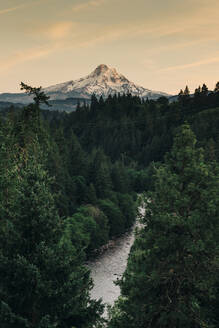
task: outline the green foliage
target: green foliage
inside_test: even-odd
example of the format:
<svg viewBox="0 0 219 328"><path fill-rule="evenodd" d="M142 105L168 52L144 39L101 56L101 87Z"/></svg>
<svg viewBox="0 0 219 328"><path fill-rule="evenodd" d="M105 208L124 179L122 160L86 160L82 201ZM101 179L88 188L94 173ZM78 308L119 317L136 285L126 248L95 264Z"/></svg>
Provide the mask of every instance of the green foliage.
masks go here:
<svg viewBox="0 0 219 328"><path fill-rule="evenodd" d="M117 195L118 199L118 204L121 211L125 219L125 228L127 229L131 228L131 227L135 221L136 217L136 208L135 203L133 200L132 196L131 196L128 194L119 194Z"/></svg>
<svg viewBox="0 0 219 328"><path fill-rule="evenodd" d="M112 315L116 325L121 321L124 326L131 327L134 317L140 328L143 323L142 314L148 306L145 302L146 294L150 294L150 315L158 308L157 317L150 322L167 322L170 316L172 321L177 320L183 324L193 312L197 318L216 327L218 322L218 282L214 280L212 272L217 276L216 259L205 250L214 249L213 241L217 232L213 219L216 215L215 187L217 172L216 162L219 158L218 115L219 98L218 82L213 92L209 91L206 85L196 89L194 96L190 96L188 88L181 92L177 102L162 97L156 101L125 95L111 96L107 99L98 99L93 95L90 108L87 104L78 106L77 111L68 114L51 111L41 111L39 105L48 102L48 98L41 89L22 84L22 88L34 98L34 103L18 110L10 108L8 118L3 115L0 124L0 215L3 219L0 223L1 287L1 323L4 328L29 327L31 319L37 328L59 327L59 321L62 328L74 326L84 328L98 321L98 315L101 311L101 305L88 299L91 286L88 270L83 267L83 261L94 254L95 250L108 242L109 238L120 235L130 228L134 221L136 209L135 203L136 195L144 190L154 190L151 199L156 198L156 202L149 203L145 225L134 246L125 278L122 284L122 296L113 311L119 315ZM180 269L185 276L182 300L177 302L183 307L184 318L174 319L180 312L173 311L167 295L172 299L172 290L177 290ZM178 137L170 157L163 158L171 148L175 131L186 119L197 136L197 145L203 147L205 153L199 153L191 142L195 139L189 129L184 128L184 138ZM206 283L201 267L206 259ZM161 303L171 307L164 313ZM138 303L128 301L134 299L137 294ZM147 250L151 256L146 264ZM185 293L189 301L185 306ZM188 279L189 267L192 281ZM198 259L204 257L199 266ZM177 260L178 257L182 262L179 266ZM196 272L200 269L200 278ZM187 311L189 303L191 313ZM159 297L167 292L166 297Z"/></svg>
<svg viewBox="0 0 219 328"><path fill-rule="evenodd" d="M219 174L218 167L205 163L202 150L195 147L196 140L188 125L184 125L175 138L171 153L166 156L165 163L156 170L154 191L147 195L145 199L146 205L146 212L143 222L144 226L139 232L129 258L127 269L120 283L122 295L117 304L109 326L114 328L127 327L168 327L187 328L218 327L217 323L210 312L215 296L215 273L217 269L215 265L218 258L218 245L219 227L218 223L219 189Z"/></svg>
<svg viewBox="0 0 219 328"><path fill-rule="evenodd" d="M21 115L19 122L21 129L13 129L18 123L9 120L0 128L0 151L1 155L0 162L0 182L1 186L0 211L1 217L0 228L0 321L3 328L25 327L30 328L73 328L82 328L90 327L99 321L103 307L99 302L90 300L89 292L92 287L88 269L83 264L85 254L79 242L83 245L90 237L90 232L84 233L79 224L74 226L74 240L71 233L72 229L71 222L64 223L58 215L51 189L53 182L45 168L47 163L47 155L44 147L40 145L41 140L46 139L46 133L43 137L43 129L35 129L40 121L40 116L32 116L34 122L30 121L30 116ZM21 137L26 124L28 128L25 136L25 143ZM28 122L33 123L28 127Z"/></svg>
<svg viewBox="0 0 219 328"><path fill-rule="evenodd" d="M95 188L92 182L87 188L86 193L85 200L87 204L89 204L96 205L97 203L97 197Z"/></svg>
<svg viewBox="0 0 219 328"><path fill-rule="evenodd" d="M79 208L79 213L83 216L83 220L86 220L86 223L84 223L84 229L88 232L90 239L89 244L87 248L87 252L89 256L94 250L98 250L99 248L107 243L109 238L109 229L108 220L106 216L103 211L102 211L97 207L95 207L91 205L87 205ZM87 223L90 222L90 224Z"/></svg>
<svg viewBox="0 0 219 328"><path fill-rule="evenodd" d="M45 105L50 106L48 102L49 98L49 96L48 96L42 91L42 87L37 87L39 88L33 87L32 87L22 82L21 83L21 90L25 90L26 93L30 95L33 95L34 97L33 99L36 104L36 105L38 108L41 103L43 104L47 104Z"/></svg>
<svg viewBox="0 0 219 328"><path fill-rule="evenodd" d="M122 212L121 211L117 204L108 199L104 199L106 200L100 200L99 202L99 206L100 208L104 213L107 217L109 222L110 229L109 233L110 237L114 236L118 236L122 234L125 230L125 219Z"/></svg>
<svg viewBox="0 0 219 328"><path fill-rule="evenodd" d="M128 177L128 173L126 168L122 162L116 162L112 170L112 180L115 191L123 193L126 193L130 191L130 187L129 182L130 184L130 178Z"/></svg>
<svg viewBox="0 0 219 328"><path fill-rule="evenodd" d="M62 226L54 205L53 198L48 187L50 183L48 176L41 164L37 163L35 157L26 154L21 159L19 165L21 169L18 176L19 181L17 202L19 202L19 211L1 223L1 237L0 270L1 291L0 296L11 314L12 320L22 321L27 322L27 327L41 327L48 318L51 327L73 327L81 327L83 321L84 327L90 326L90 316L97 318L95 310L99 310L96 303L90 304L89 291L92 285L87 270L82 266L83 258L81 248L79 253L75 246L79 247L80 233L79 228L75 231L74 240L69 239L66 230L62 233Z"/></svg>
<svg viewBox="0 0 219 328"><path fill-rule="evenodd" d="M110 170L108 162L106 157L102 151L97 151L91 168L91 177L94 184L98 199L99 198L107 198L109 195L109 193L112 189L112 184L110 174Z"/></svg>

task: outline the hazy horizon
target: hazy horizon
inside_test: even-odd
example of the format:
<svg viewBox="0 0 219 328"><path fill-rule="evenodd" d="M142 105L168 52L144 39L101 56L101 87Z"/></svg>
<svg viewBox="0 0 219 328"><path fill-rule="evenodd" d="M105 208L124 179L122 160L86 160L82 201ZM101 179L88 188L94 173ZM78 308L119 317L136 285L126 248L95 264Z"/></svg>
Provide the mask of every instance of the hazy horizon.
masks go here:
<svg viewBox="0 0 219 328"><path fill-rule="evenodd" d="M133 2L128 2L124 0L87 0L73 1L65 0L61 2L57 0L12 0L4 1L0 0L0 32L2 47L0 58L0 93L7 92L19 92L19 85L21 81L32 85L45 87L59 83L77 79L86 76L100 64L105 64L110 67L114 67L131 81L148 89L175 94L187 84L192 92L199 85L206 83L211 90L219 79L219 43L218 26L219 3L215 0L185 0L181 2L173 0L137 0Z"/></svg>

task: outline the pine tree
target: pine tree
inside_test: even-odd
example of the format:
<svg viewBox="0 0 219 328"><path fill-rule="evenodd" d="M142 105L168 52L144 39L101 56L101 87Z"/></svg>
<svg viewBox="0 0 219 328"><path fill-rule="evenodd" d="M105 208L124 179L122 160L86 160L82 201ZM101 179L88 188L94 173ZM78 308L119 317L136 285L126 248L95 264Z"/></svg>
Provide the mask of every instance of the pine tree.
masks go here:
<svg viewBox="0 0 219 328"><path fill-rule="evenodd" d="M13 129L13 125L9 121L0 122L0 218L7 218L11 216L11 212L16 212L16 206L18 205L15 200L17 196L17 187L18 181L17 176L18 172L18 168L16 164L16 161L18 153L18 147L15 140Z"/></svg>
<svg viewBox="0 0 219 328"><path fill-rule="evenodd" d="M87 327L98 318L98 312L101 308L100 304L90 301L89 294L91 283L88 270L82 264L83 258L79 257L76 246L72 244L65 231L55 209L53 197L49 189L50 179L43 167L36 158L35 153L29 149L21 154L20 162L17 162L18 168L17 177L19 184L17 182L17 197L14 201L18 204L16 213L12 212L1 221L0 275L1 323L3 328L26 327L36 328L45 327Z"/></svg>
<svg viewBox="0 0 219 328"><path fill-rule="evenodd" d="M94 186L92 182L87 188L85 200L87 204L97 205L95 204L97 204L97 200L96 191Z"/></svg>
<svg viewBox="0 0 219 328"><path fill-rule="evenodd" d="M112 237L122 235L122 233L124 233L126 227L125 226L125 219L120 209L117 204L108 199L104 199L106 200L100 200L99 203L99 207L107 217L110 230L109 231L109 236Z"/></svg>
<svg viewBox="0 0 219 328"><path fill-rule="evenodd" d="M195 89L194 96L196 97L200 96L201 91L201 87L199 85L199 87Z"/></svg>
<svg viewBox="0 0 219 328"><path fill-rule="evenodd" d="M219 80L216 84L214 91L216 93L218 93L219 91Z"/></svg>
<svg viewBox="0 0 219 328"><path fill-rule="evenodd" d="M218 210L219 206L219 175L218 168L205 163L202 150L195 148L196 140L188 125L184 125L180 133L176 135L171 153L167 156L164 164L157 169L155 177L155 189L146 199L146 213L143 220L144 226L137 235L136 241L130 255L126 271L120 283L122 295L112 313L112 317L109 327L114 328L150 328L165 328L169 327L180 328L189 328L218 327L219 322L215 322L211 310L212 300L215 296L215 280L217 269L216 265L218 256L219 216Z"/></svg>
<svg viewBox="0 0 219 328"><path fill-rule="evenodd" d="M205 83L202 85L201 91L202 95L207 96L209 91L208 92L208 88Z"/></svg>
<svg viewBox="0 0 219 328"><path fill-rule="evenodd" d="M190 92L188 86L186 86L184 91L182 90L180 90L180 93L178 95L178 100L181 105L186 106L189 104L190 96Z"/></svg>
<svg viewBox="0 0 219 328"><path fill-rule="evenodd" d="M20 87L21 85L21 90L25 90L25 91L28 95L33 96L34 103L36 104L36 108L40 109L40 104L47 104L45 105L50 106L50 103L49 105L48 101L50 97L46 95L42 89L42 87L32 87L22 82L21 81Z"/></svg>
<svg viewBox="0 0 219 328"><path fill-rule="evenodd" d="M75 232L75 244L72 243L67 221L62 221L58 215L51 189L52 180L49 176L45 168L47 162L46 155L39 142L38 115L21 116L20 121L21 129L16 131L8 125L8 135L0 131L0 183L1 187L0 194L0 212L1 216L0 225L0 320L2 328L84 328L91 327L98 321L102 308L101 302L92 301L89 296L89 292L92 287L92 283L89 274L89 270L83 266L84 257L82 252L78 252L77 246L81 236ZM23 133L24 129L22 125L26 125L31 122L24 142L22 142L19 133ZM41 113L37 102L28 109L33 109L33 113Z"/></svg>
<svg viewBox="0 0 219 328"><path fill-rule="evenodd" d="M79 175L84 176L86 176L87 170L87 163L85 155L77 138L73 133L74 132L70 131L67 136L68 144L68 168L69 174L71 177Z"/></svg>
<svg viewBox="0 0 219 328"><path fill-rule="evenodd" d="M107 158L102 150L98 150L95 155L94 161L93 161L91 169L91 180L94 184L94 186L96 190L97 197L103 199L109 197L109 194L112 189L112 183L110 174L110 170Z"/></svg>
<svg viewBox="0 0 219 328"><path fill-rule="evenodd" d="M112 180L115 191L123 193L127 193L129 190L129 183L128 178L126 172L125 166L119 161L114 164L112 171Z"/></svg>
<svg viewBox="0 0 219 328"><path fill-rule="evenodd" d="M184 96L189 97L190 96L190 92L188 86L186 85L184 92Z"/></svg>
<svg viewBox="0 0 219 328"><path fill-rule="evenodd" d="M180 89L180 91L178 95L178 100L179 102L183 99L184 95L184 93L182 89Z"/></svg>

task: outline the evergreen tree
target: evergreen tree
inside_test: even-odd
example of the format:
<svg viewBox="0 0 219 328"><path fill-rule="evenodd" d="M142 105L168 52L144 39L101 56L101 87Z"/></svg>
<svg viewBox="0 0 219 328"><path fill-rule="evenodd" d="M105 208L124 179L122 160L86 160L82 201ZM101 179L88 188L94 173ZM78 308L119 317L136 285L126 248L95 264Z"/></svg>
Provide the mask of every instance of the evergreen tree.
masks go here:
<svg viewBox="0 0 219 328"><path fill-rule="evenodd" d="M182 89L180 89L180 91L178 95L178 101L181 102L184 96L184 93Z"/></svg>
<svg viewBox="0 0 219 328"><path fill-rule="evenodd" d="M22 82L21 83L21 90L25 90L25 91L28 95L33 96L33 99L35 103L37 108L39 109L40 108L40 104L47 104L45 105L50 106L48 102L48 101L50 97L45 94L41 87L35 88L37 87L32 87Z"/></svg>
<svg viewBox="0 0 219 328"><path fill-rule="evenodd" d="M184 92L184 96L189 97L190 93L188 86L186 85Z"/></svg>
<svg viewBox="0 0 219 328"><path fill-rule="evenodd" d="M95 187L94 186L92 182L87 188L85 199L86 203L89 204L96 205L97 203L97 199Z"/></svg>
<svg viewBox="0 0 219 328"><path fill-rule="evenodd" d="M194 96L197 97L200 95L201 91L201 87L199 85L199 87L195 89Z"/></svg>
<svg viewBox="0 0 219 328"><path fill-rule="evenodd" d="M201 87L199 85L199 87L195 89L194 96L194 105L196 109L197 110L192 109L194 110L192 111L198 111L201 103L202 97L201 91Z"/></svg>
<svg viewBox="0 0 219 328"><path fill-rule="evenodd" d="M100 200L99 203L99 207L107 217L110 229L109 232L109 236L112 237L121 235L125 230L125 219L120 209L117 204L116 204L110 200L106 199L107 200Z"/></svg>
<svg viewBox="0 0 219 328"><path fill-rule="evenodd" d="M107 159L102 150L98 150L96 153L91 169L91 179L94 184L95 190L96 188L97 197L103 199L109 197L109 194L112 189L112 184L109 165Z"/></svg>
<svg viewBox="0 0 219 328"><path fill-rule="evenodd" d="M89 292L92 287L92 283L89 276L89 270L83 266L84 256L83 251L79 253L77 248L80 238L80 234L75 233L75 241L73 245L67 222L63 222L58 215L51 189L52 180L45 169L47 158L45 150L39 143L41 132L40 123L41 125L39 104L44 97L40 90L32 90L36 96L35 103L25 108L19 120L20 129L11 129L12 122L6 121L7 129L0 129L0 183L1 187L0 196L0 213L1 217L0 224L0 320L2 328L70 328L74 327L81 328L91 327L99 320L99 316L102 311L102 305L98 302L90 300ZM24 125L28 128L23 139ZM33 88L24 85L28 90Z"/></svg>
<svg viewBox="0 0 219 328"><path fill-rule="evenodd" d="M214 91L216 93L218 93L219 91L219 80L216 84Z"/></svg>
<svg viewBox="0 0 219 328"><path fill-rule="evenodd" d="M122 295L112 313L112 317L109 328L143 328L147 327L160 328L168 327L181 328L189 328L218 327L219 322L214 319L211 311L212 307L212 300L215 296L215 276L217 271L219 224L219 194L219 173L217 167L209 165L204 162L202 150L195 148L196 140L188 125L184 125L180 133L176 135L172 151L166 158L165 163L157 169L155 177L155 190L145 198L146 206L146 213L143 220L144 226L137 235L136 241L130 255L126 271L120 283Z"/></svg>
<svg viewBox="0 0 219 328"><path fill-rule="evenodd" d="M68 142L67 147L68 145L68 171L70 176L72 177L78 175L82 176L86 176L87 172L87 168L86 159L85 155L77 138L73 133L71 130L70 133L68 133L66 138Z"/></svg>
<svg viewBox="0 0 219 328"><path fill-rule="evenodd" d="M178 95L178 100L180 104L184 107L187 107L190 102L190 92L188 86L186 86L183 92L183 90L180 90L180 93Z"/></svg>
<svg viewBox="0 0 219 328"><path fill-rule="evenodd" d="M201 91L202 95L207 96L208 94L208 88L205 83L202 85Z"/></svg>
<svg viewBox="0 0 219 328"><path fill-rule="evenodd" d="M112 180L115 191L119 192L124 193L128 192L130 188L129 187L129 183L127 175L125 166L119 161L114 164L112 171Z"/></svg>
<svg viewBox="0 0 219 328"><path fill-rule="evenodd" d="M19 205L16 212L11 212L10 216L2 218L0 226L1 231L0 254L0 292L1 308L0 315L1 327L6 328L22 327L35 328L45 327L49 328L56 327L65 328L74 326L78 328L91 326L98 318L98 313L101 309L100 303L89 300L89 291L92 285L89 276L88 270L82 265L83 258L79 255L64 229L56 211L52 195L49 189L50 179L33 152L29 149L20 155L20 161L16 163L18 167L17 174L17 196L15 200Z"/></svg>

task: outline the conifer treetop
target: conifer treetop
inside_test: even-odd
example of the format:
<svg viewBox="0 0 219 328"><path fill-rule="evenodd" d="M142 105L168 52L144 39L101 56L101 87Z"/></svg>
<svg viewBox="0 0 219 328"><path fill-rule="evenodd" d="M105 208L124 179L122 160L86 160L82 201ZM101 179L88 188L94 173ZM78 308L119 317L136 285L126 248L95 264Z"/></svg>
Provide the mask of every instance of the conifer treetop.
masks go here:
<svg viewBox="0 0 219 328"><path fill-rule="evenodd" d="M25 90L25 93L29 94L27 95L32 95L34 96L33 99L37 106L39 106L41 104L46 104L47 106L51 106L48 101L50 97L45 94L43 90L42 92L42 87L32 87L22 82L21 81L20 87L21 85L21 90Z"/></svg>

